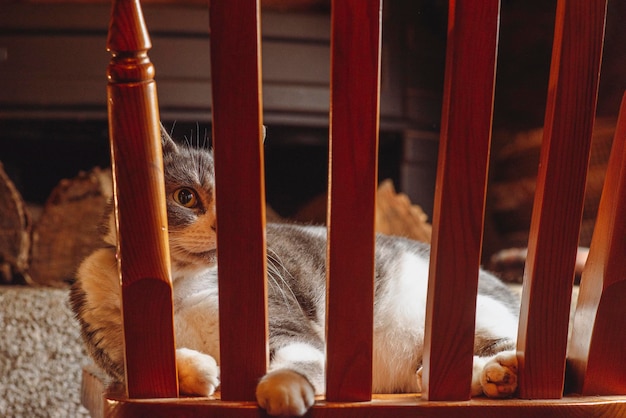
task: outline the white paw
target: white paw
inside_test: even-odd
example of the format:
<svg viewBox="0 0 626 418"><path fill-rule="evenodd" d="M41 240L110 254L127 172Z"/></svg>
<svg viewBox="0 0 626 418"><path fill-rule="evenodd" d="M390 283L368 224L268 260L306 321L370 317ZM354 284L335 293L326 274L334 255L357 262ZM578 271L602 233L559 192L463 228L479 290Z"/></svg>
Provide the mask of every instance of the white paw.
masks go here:
<svg viewBox="0 0 626 418"><path fill-rule="evenodd" d="M513 351L507 351L498 354L486 363L481 374L481 385L484 393L489 397L499 398L511 396L517 388L517 370L518 366L516 353Z"/></svg>
<svg viewBox="0 0 626 418"><path fill-rule="evenodd" d="M280 369L267 374L262 378L257 386L256 395L257 401L260 406L266 410L269 415L282 416L303 416L313 404L315 395L313 386L305 377L298 373L287 369Z"/></svg>
<svg viewBox="0 0 626 418"><path fill-rule="evenodd" d="M192 395L209 396L213 394L219 385L219 368L214 358L209 355L193 350L184 348L180 348L176 350L176 357L178 373L179 387L181 394Z"/></svg>

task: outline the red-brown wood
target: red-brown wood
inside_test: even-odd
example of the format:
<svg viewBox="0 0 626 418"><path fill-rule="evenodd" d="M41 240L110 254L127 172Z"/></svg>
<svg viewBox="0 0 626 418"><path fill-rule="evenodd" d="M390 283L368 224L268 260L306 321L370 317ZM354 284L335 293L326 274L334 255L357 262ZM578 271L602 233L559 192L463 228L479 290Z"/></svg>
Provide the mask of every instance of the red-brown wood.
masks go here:
<svg viewBox="0 0 626 418"><path fill-rule="evenodd" d="M328 227L329 241L327 263L327 379L326 398L332 401L362 401L371 399L372 379L372 362L374 251L375 198L377 175L380 75L381 17L381 0L351 0L332 2L330 150L329 161L329 206Z"/></svg>
<svg viewBox="0 0 626 418"><path fill-rule="evenodd" d="M568 352L568 360L572 390L578 393L593 395L612 394L626 394L626 361L624 361L624 351L626 344L626 260L626 94L623 99L606 176L588 259L583 273Z"/></svg>
<svg viewBox="0 0 626 418"><path fill-rule="evenodd" d="M154 68L147 55L147 50L151 47L138 0L119 0L114 2L107 46L113 55L108 71L108 97L109 127L114 180L114 192L117 221L118 253L122 282L123 310L127 390L130 397L137 398L178 396L174 345L171 285L160 134L156 89L154 81Z"/></svg>
<svg viewBox="0 0 626 418"><path fill-rule="evenodd" d="M330 402L320 401L307 413L306 417L317 418L475 418L528 418L582 418L590 416L608 418L622 417L626 412L626 399L622 397L576 397L545 401L473 399L465 402L438 402L426 401L413 394L406 395L374 395L371 402ZM108 393L106 407L107 416L119 418L126 417L190 417L212 417L253 418L268 417L254 402L232 402L191 398L185 398L174 400L136 400L126 401L118 395Z"/></svg>
<svg viewBox="0 0 626 418"><path fill-rule="evenodd" d="M560 398L563 392L567 334L577 246L584 199L584 192L596 103L606 10L606 0L580 1L562 0L558 2L544 132L529 240L528 256L525 270L518 344L519 374L519 393L522 398Z"/></svg>
<svg viewBox="0 0 626 418"><path fill-rule="evenodd" d="M498 27L499 1L458 1L450 1L449 11L448 38L440 146L434 209L432 245L424 347L424 396L431 400L469 400L475 325L474 320L482 238L487 171L491 134Z"/></svg>
<svg viewBox="0 0 626 418"><path fill-rule="evenodd" d="M227 400L245 401L254 399L256 384L266 371L268 359L267 333L265 233L265 200L262 131L260 21L258 0L231 0L227 1L212 1L210 6L213 133L215 162L220 314L220 361L222 397Z"/></svg>

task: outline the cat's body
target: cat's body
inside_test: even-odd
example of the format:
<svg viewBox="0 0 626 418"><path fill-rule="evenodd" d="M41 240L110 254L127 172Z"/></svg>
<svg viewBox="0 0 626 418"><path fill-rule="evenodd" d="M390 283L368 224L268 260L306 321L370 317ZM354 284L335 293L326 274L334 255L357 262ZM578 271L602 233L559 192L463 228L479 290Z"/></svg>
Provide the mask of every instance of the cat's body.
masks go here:
<svg viewBox="0 0 626 418"><path fill-rule="evenodd" d="M177 146L164 134L164 158L173 282L174 315L180 388L183 393L210 395L219 385L219 342L215 220L212 155L208 151L185 146ZM326 230L322 227L285 224L267 224L270 368L268 375L262 378L257 389L257 401L272 414L303 414L313 402L313 395L324 393L325 345L324 339ZM429 252L428 245L401 238L379 235L376 239L373 383L373 392L415 392L420 390L419 375L422 359ZM105 239L109 246L95 252L80 265L71 295L72 306L81 324L84 338L91 354L98 364L117 380L124 380L120 290L112 228L108 228ZM514 350L517 327L517 300L498 279L481 270L477 309L474 368L472 395L507 396L516 389L516 359Z"/></svg>

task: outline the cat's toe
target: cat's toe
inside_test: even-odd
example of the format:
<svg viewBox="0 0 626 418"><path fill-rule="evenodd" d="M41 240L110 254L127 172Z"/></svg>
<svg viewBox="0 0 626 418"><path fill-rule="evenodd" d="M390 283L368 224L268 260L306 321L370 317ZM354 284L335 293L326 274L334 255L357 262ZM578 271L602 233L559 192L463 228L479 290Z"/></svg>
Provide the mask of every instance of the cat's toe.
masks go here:
<svg viewBox="0 0 626 418"><path fill-rule="evenodd" d="M209 355L201 353L197 351L184 348L180 348L176 350L176 356L178 373L179 387L182 394L190 395L211 396L219 385L219 368L214 358Z"/></svg>
<svg viewBox="0 0 626 418"><path fill-rule="evenodd" d="M257 386L256 392L256 396L258 404L267 411L268 415L281 416L303 416L313 404L315 400L314 388L308 380L300 374L291 370L285 369L281 369L267 374L262 378Z"/></svg>
<svg viewBox="0 0 626 418"><path fill-rule="evenodd" d="M481 383L484 393L489 397L499 398L511 396L517 389L517 360L516 353L512 351L510 352L504 352L497 355L487 363L484 367L481 378Z"/></svg>
<svg viewBox="0 0 626 418"><path fill-rule="evenodd" d="M423 367L421 367L417 370L416 374L417 388L419 393L423 392L423 386L422 382L423 376Z"/></svg>

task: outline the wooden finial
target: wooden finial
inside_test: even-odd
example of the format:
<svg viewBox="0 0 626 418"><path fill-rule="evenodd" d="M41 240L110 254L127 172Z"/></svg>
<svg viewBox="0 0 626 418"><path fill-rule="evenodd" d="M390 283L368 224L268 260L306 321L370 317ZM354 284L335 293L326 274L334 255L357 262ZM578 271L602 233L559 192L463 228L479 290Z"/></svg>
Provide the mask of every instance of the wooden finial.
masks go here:
<svg viewBox="0 0 626 418"><path fill-rule="evenodd" d="M122 284L122 292L126 370L126 387L128 396L133 398L176 397L178 392L173 324L173 308L170 272L165 189L163 176L159 116L154 70L147 53L150 43L138 0L118 0L113 2L108 46L113 55L108 68L107 99L114 185L114 199L117 219L118 255Z"/></svg>
<svg viewBox="0 0 626 418"><path fill-rule="evenodd" d="M113 5L107 41L107 48L113 55L108 71L109 82L115 83L147 81L154 79L154 67L149 60L147 52L152 46L144 20L139 0L115 0Z"/></svg>

